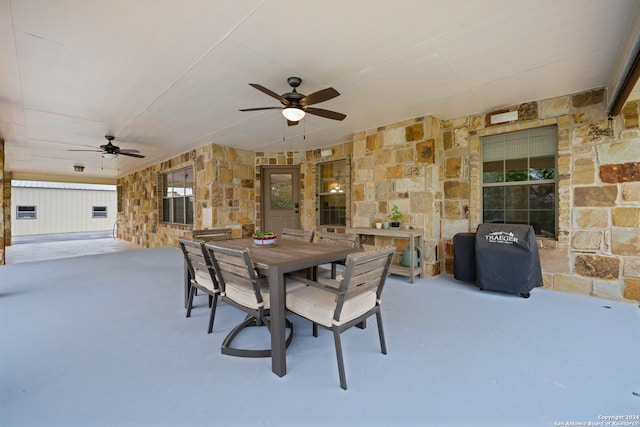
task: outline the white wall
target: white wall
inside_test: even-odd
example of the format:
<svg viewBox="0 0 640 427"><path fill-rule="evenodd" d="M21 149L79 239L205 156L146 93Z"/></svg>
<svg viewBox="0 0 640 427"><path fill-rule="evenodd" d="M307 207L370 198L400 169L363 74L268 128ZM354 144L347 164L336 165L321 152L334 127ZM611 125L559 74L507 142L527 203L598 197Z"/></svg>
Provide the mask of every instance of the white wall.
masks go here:
<svg viewBox="0 0 640 427"><path fill-rule="evenodd" d="M12 205L12 235L17 236L41 234L111 230L117 218L116 191L102 190L43 188L12 187L11 201ZM36 219L17 219L17 209L19 205L28 206L36 206ZM92 206L107 206L107 218L92 218Z"/></svg>

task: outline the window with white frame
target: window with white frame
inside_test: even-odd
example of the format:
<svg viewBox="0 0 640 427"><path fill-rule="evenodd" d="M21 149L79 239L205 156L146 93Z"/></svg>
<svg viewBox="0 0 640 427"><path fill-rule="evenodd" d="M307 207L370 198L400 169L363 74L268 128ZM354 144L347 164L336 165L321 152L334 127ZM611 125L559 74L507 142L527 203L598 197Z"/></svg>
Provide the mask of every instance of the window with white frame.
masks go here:
<svg viewBox="0 0 640 427"><path fill-rule="evenodd" d="M35 205L22 205L16 207L16 219L36 219L37 210Z"/></svg>
<svg viewBox="0 0 640 427"><path fill-rule="evenodd" d="M556 237L556 201L557 175L556 170L557 158L557 126L532 129L482 137L482 206L484 223L532 224L537 236Z"/></svg>
<svg viewBox="0 0 640 427"><path fill-rule="evenodd" d="M93 206L92 209L92 218L107 218L107 206Z"/></svg>
<svg viewBox="0 0 640 427"><path fill-rule="evenodd" d="M193 224L193 201L193 187L194 183L192 167L186 168L166 173L161 175L162 199L162 222L182 224Z"/></svg>

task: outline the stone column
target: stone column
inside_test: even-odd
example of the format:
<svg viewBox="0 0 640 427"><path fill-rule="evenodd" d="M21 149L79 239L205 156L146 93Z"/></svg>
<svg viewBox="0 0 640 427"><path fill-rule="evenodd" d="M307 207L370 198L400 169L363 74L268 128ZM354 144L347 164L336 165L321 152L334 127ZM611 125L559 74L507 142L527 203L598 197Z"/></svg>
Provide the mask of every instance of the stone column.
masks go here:
<svg viewBox="0 0 640 427"><path fill-rule="evenodd" d="M3 203L4 207L4 246L6 247L11 246L12 242L12 235L11 231L12 225L12 213L11 206L12 208L11 197L11 186L12 176L11 172L4 171L3 188L4 186L4 199Z"/></svg>
<svg viewBox="0 0 640 427"><path fill-rule="evenodd" d="M0 139L0 265L5 265L5 242L6 234L5 217L7 217L10 210L10 198L8 196L10 193L10 186L5 185L4 158L4 140ZM9 186L9 193L5 190ZM9 203L6 203L8 199Z"/></svg>

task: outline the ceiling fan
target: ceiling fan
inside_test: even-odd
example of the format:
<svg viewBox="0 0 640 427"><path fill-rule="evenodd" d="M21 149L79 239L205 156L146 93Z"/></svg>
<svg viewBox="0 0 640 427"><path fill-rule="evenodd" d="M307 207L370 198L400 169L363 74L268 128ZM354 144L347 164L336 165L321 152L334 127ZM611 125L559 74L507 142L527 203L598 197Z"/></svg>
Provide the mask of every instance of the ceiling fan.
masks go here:
<svg viewBox="0 0 640 427"><path fill-rule="evenodd" d="M274 98L280 101L284 107L267 107L243 109L238 111L253 111L275 109L281 109L283 114L287 120L289 126L296 125L307 113L334 120L344 120L347 115L333 111L308 106L326 101L341 95L338 91L330 87L305 96L295 90L301 83L302 79L298 77L290 77L286 80L292 88L291 92L280 95L258 84L250 83L249 85Z"/></svg>
<svg viewBox="0 0 640 427"><path fill-rule="evenodd" d="M139 154L139 150L133 149L120 149L120 147L113 145L112 142L115 138L114 136L106 135L105 138L107 139L108 143L100 146L100 149L82 150L77 149L67 150L70 151L83 151L98 152L102 153L102 157L106 159L114 159L121 155L139 158L143 158L146 156Z"/></svg>

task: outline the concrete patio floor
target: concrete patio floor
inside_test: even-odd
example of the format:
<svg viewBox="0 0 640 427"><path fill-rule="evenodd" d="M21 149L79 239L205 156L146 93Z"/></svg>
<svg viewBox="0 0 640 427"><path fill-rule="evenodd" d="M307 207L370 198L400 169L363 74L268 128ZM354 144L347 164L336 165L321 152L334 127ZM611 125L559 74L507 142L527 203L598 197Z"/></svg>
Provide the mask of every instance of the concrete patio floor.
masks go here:
<svg viewBox="0 0 640 427"><path fill-rule="evenodd" d="M640 416L640 348L640 311L637 305L534 288L529 299L485 291L447 276L410 284L406 278L391 275L383 296L383 316L389 354L381 355L374 318L365 330L355 328L343 334L348 391L339 388L332 334L322 328L318 338L312 337L310 323L291 314L296 336L287 352L287 375L280 378L271 373L269 359L243 359L220 355L221 340L245 315L227 304L219 304L213 334L206 334L208 313L205 296L200 296L191 318L185 318L182 289L183 265L181 253L176 248L154 248L0 266L0 426L12 426L534 426L538 427L605 422L607 416ZM262 330L245 337L260 346L267 337Z"/></svg>
<svg viewBox="0 0 640 427"><path fill-rule="evenodd" d="M46 260L117 252L138 249L142 247L119 239L113 238L113 234L109 231L101 232L59 233L55 234L28 236L13 237L11 246L5 247L5 264L13 264Z"/></svg>

